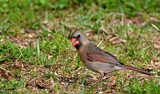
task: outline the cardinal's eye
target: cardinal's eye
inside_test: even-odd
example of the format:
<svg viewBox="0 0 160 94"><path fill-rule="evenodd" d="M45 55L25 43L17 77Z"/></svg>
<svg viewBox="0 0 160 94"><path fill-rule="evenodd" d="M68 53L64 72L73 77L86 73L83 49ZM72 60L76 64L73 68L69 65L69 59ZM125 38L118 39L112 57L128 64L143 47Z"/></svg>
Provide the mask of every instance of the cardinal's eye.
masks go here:
<svg viewBox="0 0 160 94"><path fill-rule="evenodd" d="M80 38L80 35L77 35L77 38Z"/></svg>

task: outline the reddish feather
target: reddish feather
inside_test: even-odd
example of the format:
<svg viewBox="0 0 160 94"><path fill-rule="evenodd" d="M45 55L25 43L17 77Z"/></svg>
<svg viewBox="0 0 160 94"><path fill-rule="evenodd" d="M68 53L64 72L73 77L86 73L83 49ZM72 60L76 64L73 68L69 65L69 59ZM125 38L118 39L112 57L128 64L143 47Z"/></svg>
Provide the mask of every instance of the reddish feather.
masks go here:
<svg viewBox="0 0 160 94"><path fill-rule="evenodd" d="M122 67L127 68L125 69L137 71L141 73L149 75L154 75L152 73L139 69L137 69L137 68L126 65L122 65Z"/></svg>
<svg viewBox="0 0 160 94"><path fill-rule="evenodd" d="M105 62L103 63L108 62L112 62L112 61L105 57L103 54L94 52L90 52L86 53L86 55L88 60L93 62L94 61Z"/></svg>

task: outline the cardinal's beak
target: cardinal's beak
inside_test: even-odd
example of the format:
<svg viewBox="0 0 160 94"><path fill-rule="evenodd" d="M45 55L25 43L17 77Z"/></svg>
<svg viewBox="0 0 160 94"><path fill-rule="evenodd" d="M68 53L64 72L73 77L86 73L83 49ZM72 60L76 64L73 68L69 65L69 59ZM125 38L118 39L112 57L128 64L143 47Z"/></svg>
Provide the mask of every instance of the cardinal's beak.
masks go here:
<svg viewBox="0 0 160 94"><path fill-rule="evenodd" d="M81 43L75 38L71 38L71 40L72 46L76 46L77 45Z"/></svg>

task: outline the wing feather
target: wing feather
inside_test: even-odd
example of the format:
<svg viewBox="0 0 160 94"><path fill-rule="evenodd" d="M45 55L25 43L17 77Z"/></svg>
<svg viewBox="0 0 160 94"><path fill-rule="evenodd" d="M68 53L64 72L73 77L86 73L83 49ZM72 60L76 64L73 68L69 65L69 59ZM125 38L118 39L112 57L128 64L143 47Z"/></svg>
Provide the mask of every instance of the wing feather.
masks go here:
<svg viewBox="0 0 160 94"><path fill-rule="evenodd" d="M106 55L105 57L103 54L94 52L89 52L87 53L86 54L87 60L94 62L93 61L105 62L103 63L108 62L113 62L113 61L107 58L106 59Z"/></svg>

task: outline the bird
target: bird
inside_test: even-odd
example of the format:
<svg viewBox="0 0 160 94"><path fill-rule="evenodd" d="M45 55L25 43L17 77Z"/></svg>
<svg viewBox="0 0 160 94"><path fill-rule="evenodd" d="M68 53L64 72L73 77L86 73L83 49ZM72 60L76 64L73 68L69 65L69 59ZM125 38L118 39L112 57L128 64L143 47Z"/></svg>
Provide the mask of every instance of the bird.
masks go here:
<svg viewBox="0 0 160 94"><path fill-rule="evenodd" d="M140 73L145 74L150 76L153 75L153 74L144 70L139 69L131 66L126 65L118 60L115 56L108 52L103 50L95 45L95 44L90 41L85 34L80 31L75 31L70 35L70 39L73 47L74 45L78 52L78 54L84 66L91 70L95 72L100 73L100 74L102 78L106 76L105 75L114 71L121 70L131 70L136 71Z"/></svg>

